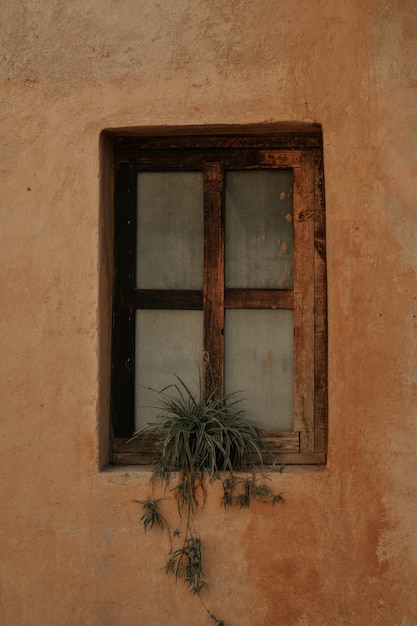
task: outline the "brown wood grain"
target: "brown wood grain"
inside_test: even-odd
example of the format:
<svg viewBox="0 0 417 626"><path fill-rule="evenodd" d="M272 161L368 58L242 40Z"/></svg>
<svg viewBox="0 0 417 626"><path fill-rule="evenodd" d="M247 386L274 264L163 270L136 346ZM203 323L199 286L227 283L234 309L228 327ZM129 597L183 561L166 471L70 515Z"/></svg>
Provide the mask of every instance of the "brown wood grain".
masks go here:
<svg viewBox="0 0 417 626"><path fill-rule="evenodd" d="M108 135L113 143L115 170L115 263L113 307L112 378L113 462L149 465L155 454L155 440L150 435L125 443L134 430L135 311L139 309L203 310L205 362L204 381L206 395L214 389L221 394L223 390L224 364L224 309L294 309L295 378L294 383L294 433L268 433L266 441L278 462L308 464L325 462L327 442L327 312L324 190L321 130L313 125L275 125L218 127L200 130L198 135L193 127L178 129L142 129L142 133L129 129ZM260 289L224 289L224 172L231 169L256 169L260 168L292 168L294 177L294 288L290 290ZM202 170L204 175L204 272L203 291L136 289L136 188L137 172L141 171Z"/></svg>

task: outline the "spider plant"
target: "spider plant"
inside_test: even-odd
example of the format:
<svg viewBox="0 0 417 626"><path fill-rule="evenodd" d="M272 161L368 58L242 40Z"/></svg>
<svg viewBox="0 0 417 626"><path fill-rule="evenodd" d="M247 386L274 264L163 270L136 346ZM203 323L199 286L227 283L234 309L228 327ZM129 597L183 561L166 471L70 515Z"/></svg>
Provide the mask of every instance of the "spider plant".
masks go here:
<svg viewBox="0 0 417 626"><path fill-rule="evenodd" d="M225 478L221 478L223 490L223 497L222 502L225 510L234 504L238 504L241 508L248 507L255 498L261 502L269 502L273 504L284 501L281 494L274 494L265 482L259 482L256 476L237 477L231 474ZM279 470L282 474L283 467Z"/></svg>
<svg viewBox="0 0 417 626"><path fill-rule="evenodd" d="M193 394L181 378L177 377L177 382L158 393L158 420L136 434L151 430L158 435L156 465L151 478L152 483L160 482L166 489L174 473L178 481L171 490L177 502L179 516L185 527L184 533L177 528L170 539L171 546L164 569L168 573L174 574L176 580L182 578L186 586L199 597L210 618L219 626L225 625L209 611L200 595L201 590L206 584L202 564L202 542L194 528L193 520L201 494L206 498L206 485L216 479L220 479L223 489L222 505L226 508L237 504L240 508L248 507L254 499L274 504L283 500L281 494L274 494L259 474L263 467L264 459L273 460L262 439L262 430L252 421L241 407L238 395L234 393L220 397L214 392L207 397ZM152 499L148 496L147 500L138 501L144 509L142 520L145 532L155 527L163 528L167 525L158 510L159 499ZM173 546L173 540L183 541L176 550Z"/></svg>
<svg viewBox="0 0 417 626"><path fill-rule="evenodd" d="M141 520L143 523L145 533L149 530L151 530L154 526L159 527L162 531L165 527L166 523L163 517L160 513L158 509L158 502L163 498L152 499L148 496L146 501L140 500L134 500L143 506L144 512L141 518Z"/></svg>
<svg viewBox="0 0 417 626"><path fill-rule="evenodd" d="M202 562L201 541L199 537L195 536L188 536L182 547L174 551L170 554L165 568L167 573L170 572L174 573L176 579L184 575L184 581L187 587L195 594L199 594L202 588L206 584L203 580L205 577L202 567Z"/></svg>
<svg viewBox="0 0 417 626"><path fill-rule="evenodd" d="M207 475L212 478L221 472L247 469L256 465L262 466L265 455L270 455L261 438L262 430L254 423L240 406L241 400L235 392L219 398L215 391L205 398L201 393L196 397L178 376L177 383L161 392L159 408L161 412L157 422L146 427L155 431L160 436L157 465L152 478L157 478L162 482L168 483L172 473L178 471L182 483L186 478Z"/></svg>

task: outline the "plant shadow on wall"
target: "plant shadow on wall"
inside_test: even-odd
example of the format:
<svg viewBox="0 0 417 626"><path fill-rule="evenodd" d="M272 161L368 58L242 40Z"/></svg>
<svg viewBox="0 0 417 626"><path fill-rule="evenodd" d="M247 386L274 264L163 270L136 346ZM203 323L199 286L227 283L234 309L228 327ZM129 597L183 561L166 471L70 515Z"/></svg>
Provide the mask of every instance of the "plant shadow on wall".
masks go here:
<svg viewBox="0 0 417 626"><path fill-rule="evenodd" d="M150 430L158 434L157 459L150 481L153 487L158 483L176 499L178 513L178 527L172 531L158 509L162 499L148 496L146 500L134 500L145 509L141 518L145 532L158 529L167 532L170 547L163 570L168 574L173 574L176 580L182 579L190 591L198 597L210 618L218 626L224 626L224 621L215 616L207 607L201 593L206 584L206 576L203 569L203 543L195 528L194 521L207 496L207 489L215 481L220 481L223 490L222 503L225 509L235 506L241 509L248 507L255 500L272 504L283 502L282 495L273 493L266 483L265 463L273 463L272 455L262 441L262 430L247 417L236 394L229 394L220 398L214 392L206 398L194 395L179 377L176 383L157 393L159 400L158 407L160 414L158 421L134 434L134 438ZM175 476L175 486L170 486ZM277 471L283 472L283 465Z"/></svg>

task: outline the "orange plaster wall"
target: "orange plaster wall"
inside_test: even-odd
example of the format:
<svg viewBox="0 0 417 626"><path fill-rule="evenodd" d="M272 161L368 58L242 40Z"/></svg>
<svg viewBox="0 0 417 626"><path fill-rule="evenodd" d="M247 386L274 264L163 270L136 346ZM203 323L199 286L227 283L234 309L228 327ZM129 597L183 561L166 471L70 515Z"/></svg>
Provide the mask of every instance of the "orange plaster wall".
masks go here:
<svg viewBox="0 0 417 626"><path fill-rule="evenodd" d="M159 571L168 546L162 536L142 535L139 506L131 501L146 494L148 475L132 470L99 472L99 440L106 418L106 341L106 260L101 251L99 134L103 128L129 126L298 121L322 123L324 136L328 242L329 319L329 455L326 469L291 469L271 483L285 495L286 503L272 509L256 504L251 510L223 512L215 489L198 522L206 546L207 604L229 626L414 626L417 622L417 472L416 355L417 47L417 9L414 0L268 0L82 1L23 0L2 5L1 108L1 402L0 623L5 626L191 626L211 623L194 597ZM174 525L175 510L163 502L165 512Z"/></svg>

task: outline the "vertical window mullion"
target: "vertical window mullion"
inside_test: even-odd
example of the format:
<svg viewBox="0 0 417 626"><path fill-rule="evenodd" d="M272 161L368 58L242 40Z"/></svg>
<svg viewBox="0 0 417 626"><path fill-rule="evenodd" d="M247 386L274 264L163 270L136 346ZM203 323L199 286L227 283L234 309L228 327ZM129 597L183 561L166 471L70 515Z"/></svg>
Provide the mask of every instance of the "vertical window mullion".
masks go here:
<svg viewBox="0 0 417 626"><path fill-rule="evenodd" d="M300 431L300 453L312 453L314 449L314 434L312 417L314 413L314 192L314 169L312 160L305 156L301 162L301 166L294 169L294 348L295 354L294 399L294 429Z"/></svg>
<svg viewBox="0 0 417 626"><path fill-rule="evenodd" d="M316 154L314 158L315 180L315 317L315 411L314 415L315 433L315 452L325 452L327 443L327 435L326 431L327 417L327 321L326 313L327 309L326 274L326 244L324 206L324 183L321 156Z"/></svg>
<svg viewBox="0 0 417 626"><path fill-rule="evenodd" d="M115 190L115 276L114 281L115 287L113 325L114 329L112 349L113 353L113 363L118 363L118 367L113 367L112 375L113 397L113 430L116 437L130 437L134 431L135 382L135 318L133 301L136 282L136 212L137 178L136 171L129 165L122 165L116 173Z"/></svg>
<svg viewBox="0 0 417 626"><path fill-rule="evenodd" d="M204 310L204 391L206 396L213 392L223 396L224 363L224 231L223 213L224 179L222 164L216 162L209 162L204 165L204 284L203 288Z"/></svg>

